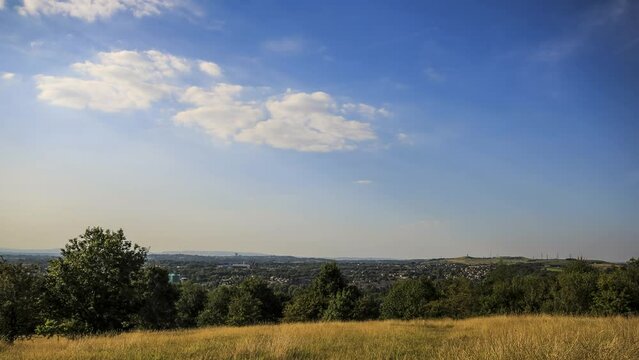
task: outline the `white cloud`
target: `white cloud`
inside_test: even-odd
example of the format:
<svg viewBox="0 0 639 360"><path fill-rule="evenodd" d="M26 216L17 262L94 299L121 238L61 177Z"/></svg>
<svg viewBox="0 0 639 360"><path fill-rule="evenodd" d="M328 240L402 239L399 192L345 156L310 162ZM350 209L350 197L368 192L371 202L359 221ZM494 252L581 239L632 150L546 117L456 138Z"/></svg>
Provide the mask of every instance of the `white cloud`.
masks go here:
<svg viewBox="0 0 639 360"><path fill-rule="evenodd" d="M143 52L129 51L102 52L98 54L96 62L88 61L73 64L71 68L79 75L74 77L64 77L40 75L36 76L37 87L40 91L39 99L55 105L78 109L87 108L110 112L115 112L130 109L142 109L147 108L153 103L171 94L180 88L173 83L178 76L190 71L191 65L187 60L153 50Z"/></svg>
<svg viewBox="0 0 639 360"><path fill-rule="evenodd" d="M369 185L373 183L373 181L372 180L364 179L360 179L362 180L358 180L354 181L355 184L362 185Z"/></svg>
<svg viewBox="0 0 639 360"><path fill-rule="evenodd" d="M0 10L4 9L5 4L5 0L0 0Z"/></svg>
<svg viewBox="0 0 639 360"><path fill-rule="evenodd" d="M269 97L259 88L246 87L234 84L215 82L215 75L220 76L223 72L216 63L190 60L153 50L141 52L135 51L100 52L95 60L76 63L70 66L75 74L66 76L37 75L35 79L39 94L38 99L54 105L78 109L92 109L107 112L115 112L148 108L157 102L174 100L187 107L173 114L173 123L198 128L216 139L229 142L234 141L272 146L276 148L310 152L325 152L354 149L359 142L376 139L375 133L367 122L350 119L346 112L367 116L386 114L386 110L363 104L339 104L329 94L322 92L306 93L287 90L284 94ZM206 79L214 84L208 88L191 85L188 74L194 68L212 76Z"/></svg>
<svg viewBox="0 0 639 360"><path fill-rule="evenodd" d="M305 41L302 38L288 37L287 38L275 39L266 41L262 43L262 47L267 50L272 52L286 54L296 54L300 53L305 49L306 45Z"/></svg>
<svg viewBox="0 0 639 360"><path fill-rule="evenodd" d="M272 99L266 102L266 107L270 114L270 118L264 121L258 122L255 127L243 130L236 137L237 141L259 144L266 144L276 148L297 150L307 152L327 152L339 150L350 150L356 147L355 142L376 139L375 135L368 123L346 119L337 113L337 106L331 96L323 92L307 93L301 92L297 93L289 92L279 99Z"/></svg>
<svg viewBox="0 0 639 360"><path fill-rule="evenodd" d="M117 12L122 12L127 11L138 17L154 15L158 15L164 10L176 7L180 2L180 0L24 0L23 6L19 8L19 12L23 15L63 15L78 18L91 23L97 19L105 19L110 17Z"/></svg>
<svg viewBox="0 0 639 360"><path fill-rule="evenodd" d="M10 72L4 72L3 74L2 72L1 78L4 80L12 80L15 76L15 74Z"/></svg>
<svg viewBox="0 0 639 360"><path fill-rule="evenodd" d="M368 118L383 117L388 117L392 114L384 108L377 108L373 106L367 104L361 103L357 104L351 103L343 104L341 109L343 113L350 114L356 113Z"/></svg>
<svg viewBox="0 0 639 360"><path fill-rule="evenodd" d="M222 73L221 69L216 63L204 61L200 61L199 64L199 69L203 72L213 77L218 77L222 75Z"/></svg>
<svg viewBox="0 0 639 360"><path fill-rule="evenodd" d="M263 116L263 111L260 105L256 103L239 101L238 97L243 89L241 85L219 84L208 91L198 87L189 87L179 101L197 106L180 112L173 117L175 123L200 127L210 135L223 140L229 140L241 129L252 128Z"/></svg>

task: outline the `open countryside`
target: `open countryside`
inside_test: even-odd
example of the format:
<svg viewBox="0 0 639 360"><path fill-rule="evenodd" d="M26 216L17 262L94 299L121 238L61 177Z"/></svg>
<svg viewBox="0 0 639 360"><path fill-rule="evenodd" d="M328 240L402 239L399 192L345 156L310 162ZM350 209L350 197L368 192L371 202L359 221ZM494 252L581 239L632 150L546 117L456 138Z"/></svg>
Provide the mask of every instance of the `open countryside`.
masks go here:
<svg viewBox="0 0 639 360"><path fill-rule="evenodd" d="M0 0L0 359L236 359L639 360L639 0L459 0L454 2L421 0Z"/></svg>

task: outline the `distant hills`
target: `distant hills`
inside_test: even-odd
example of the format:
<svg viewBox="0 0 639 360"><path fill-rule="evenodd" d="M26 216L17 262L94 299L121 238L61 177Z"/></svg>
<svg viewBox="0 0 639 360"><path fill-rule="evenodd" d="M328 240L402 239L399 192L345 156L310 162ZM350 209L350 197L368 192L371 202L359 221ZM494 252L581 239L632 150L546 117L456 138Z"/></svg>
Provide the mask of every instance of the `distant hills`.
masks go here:
<svg viewBox="0 0 639 360"><path fill-rule="evenodd" d="M238 261L249 261L253 257L254 261L263 262L270 262L274 261L291 262L321 262L329 260L333 260L339 262L396 262L400 263L411 262L446 263L453 263L469 265L478 265L495 264L500 262L508 264L527 263L542 263L552 265L560 265L571 259L565 259L561 258L557 259L551 258L546 259L536 258L529 258L521 256L477 257L466 256L451 258L429 258L403 259L383 258L361 257L329 257L325 258L315 257L301 257L285 255L274 255L262 253L250 252L216 251L164 251L160 252L152 252L148 255L150 259L169 259L199 261L207 261L206 258L225 258L230 257L237 258ZM16 249L0 248L0 255L13 256L58 256L60 253L60 249ZM588 259L588 261L594 264L613 264L615 263L601 260Z"/></svg>
<svg viewBox="0 0 639 360"><path fill-rule="evenodd" d="M0 255L4 254L11 255L44 255L51 256L51 255L55 256L60 254L60 248L54 249L16 249L0 248Z"/></svg>
<svg viewBox="0 0 639 360"><path fill-rule="evenodd" d="M247 252L218 251L161 251L163 252L152 253L156 255L162 254L165 255L185 255L208 256L215 256L219 257L232 256L245 256L249 257L266 256L273 256L275 255L261 253Z"/></svg>

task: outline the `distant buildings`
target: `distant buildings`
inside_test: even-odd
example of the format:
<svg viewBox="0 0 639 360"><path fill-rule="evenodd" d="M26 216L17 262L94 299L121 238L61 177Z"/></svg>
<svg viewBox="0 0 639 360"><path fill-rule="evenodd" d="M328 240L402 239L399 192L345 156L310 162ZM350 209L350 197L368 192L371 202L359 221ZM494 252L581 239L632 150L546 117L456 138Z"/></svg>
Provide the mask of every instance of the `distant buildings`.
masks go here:
<svg viewBox="0 0 639 360"><path fill-rule="evenodd" d="M169 273L169 283L174 284L175 284L189 280L187 279L189 278L184 277L177 273Z"/></svg>
<svg viewBox="0 0 639 360"><path fill-rule="evenodd" d="M245 270L251 269L251 265L246 263L235 263L233 264L223 264L217 265L217 269L218 268L224 269L222 268L231 269L247 269Z"/></svg>

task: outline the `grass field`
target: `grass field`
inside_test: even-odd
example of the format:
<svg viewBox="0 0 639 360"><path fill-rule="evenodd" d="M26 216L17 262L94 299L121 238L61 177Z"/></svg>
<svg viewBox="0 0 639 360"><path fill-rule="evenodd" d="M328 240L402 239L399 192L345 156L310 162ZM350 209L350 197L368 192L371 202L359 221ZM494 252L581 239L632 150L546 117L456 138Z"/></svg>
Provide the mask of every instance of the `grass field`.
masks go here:
<svg viewBox="0 0 639 360"><path fill-rule="evenodd" d="M245 327L223 327L161 332L135 332L112 336L91 337L78 340L36 338L17 342L12 346L0 345L0 359L315 359L580 359L639 359L639 318L602 318L539 316L501 316L460 320L383 321L269 325Z"/></svg>

